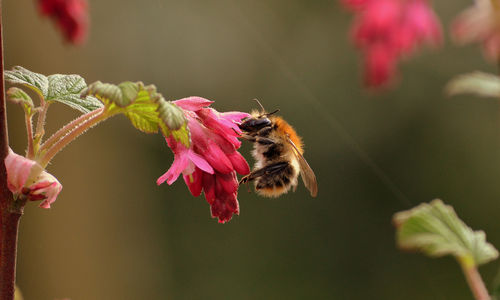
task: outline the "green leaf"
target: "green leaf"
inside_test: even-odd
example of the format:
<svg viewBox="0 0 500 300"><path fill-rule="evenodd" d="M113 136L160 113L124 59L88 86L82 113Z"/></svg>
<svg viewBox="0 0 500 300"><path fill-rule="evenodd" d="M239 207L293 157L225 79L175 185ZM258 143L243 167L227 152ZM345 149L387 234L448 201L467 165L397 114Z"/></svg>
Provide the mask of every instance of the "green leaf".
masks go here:
<svg viewBox="0 0 500 300"><path fill-rule="evenodd" d="M158 110L160 119L162 120L169 129L174 130L180 129L186 122L183 111L173 103L165 101L158 101Z"/></svg>
<svg viewBox="0 0 500 300"><path fill-rule="evenodd" d="M90 96L83 98L80 97L81 92L88 86L85 81L80 75L69 75L55 74L48 77L48 90L45 96L45 101L54 101L63 103L84 113L87 113L103 106L99 100L94 97Z"/></svg>
<svg viewBox="0 0 500 300"><path fill-rule="evenodd" d="M457 76L450 81L445 88L445 92L449 95L453 96L459 94L473 94L478 96L500 98L500 77L496 75L477 71L474 72Z"/></svg>
<svg viewBox="0 0 500 300"><path fill-rule="evenodd" d="M21 89L20 89L16 87L11 87L6 92L8 100L12 101L14 103L22 105L24 110L25 110L26 114L31 115L34 113L34 105L32 100L30 96Z"/></svg>
<svg viewBox="0 0 500 300"><path fill-rule="evenodd" d="M156 133L160 127L165 136L172 134L175 139L189 146L189 133L187 129L187 122L184 116L184 112L174 104L165 100L161 94L156 92L156 87L152 85L145 86L142 82L124 82L117 85L102 82L98 81L89 85L81 94L83 96L93 95L103 103L111 114L121 113L128 117L134 127L146 133Z"/></svg>
<svg viewBox="0 0 500 300"><path fill-rule="evenodd" d="M36 92L42 98L46 101L60 102L65 104L84 113L86 113L101 107L103 105L91 95L81 99L80 94L87 86L84 79L78 75L68 75L56 74L48 76L33 72L17 65L10 71L5 71L5 80L13 84L20 84L30 88Z"/></svg>
<svg viewBox="0 0 500 300"><path fill-rule="evenodd" d="M424 203L412 209L394 214L393 220L397 228L397 244L400 248L410 250L418 250L429 256L436 257L450 254L461 260L472 260L473 265L481 265L497 258L499 253L494 247L485 240L485 233L482 231L474 231L458 218L452 207L444 204L441 200L437 199L428 204Z"/></svg>
<svg viewBox="0 0 500 300"><path fill-rule="evenodd" d="M129 118L133 125L136 128L147 133L156 133L158 130L158 125L160 121L157 110L158 105L156 103L152 102L150 96L146 90L140 89L136 94L134 98L130 98L131 94L127 95L124 92L124 104L128 101L132 101L129 105L125 107L124 112L125 116ZM131 91L132 89L127 90Z"/></svg>
<svg viewBox="0 0 500 300"><path fill-rule="evenodd" d="M11 71L5 70L5 80L12 84L20 84L28 87L32 89L37 92L40 96L45 98L48 92L48 79L45 75L33 72L24 68L20 66L15 66Z"/></svg>

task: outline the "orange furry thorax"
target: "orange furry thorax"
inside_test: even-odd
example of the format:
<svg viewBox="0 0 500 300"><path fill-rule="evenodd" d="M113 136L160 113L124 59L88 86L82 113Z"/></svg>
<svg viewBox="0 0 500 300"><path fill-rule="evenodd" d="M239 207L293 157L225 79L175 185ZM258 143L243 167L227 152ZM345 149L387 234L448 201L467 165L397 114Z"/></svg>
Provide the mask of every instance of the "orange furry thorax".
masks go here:
<svg viewBox="0 0 500 300"><path fill-rule="evenodd" d="M303 153L303 145L301 137L297 135L297 134L293 127L289 124L283 119L280 117L274 116L270 118L273 123L276 124L276 129L280 135L287 136L289 137L292 142L293 142L300 152L302 155Z"/></svg>

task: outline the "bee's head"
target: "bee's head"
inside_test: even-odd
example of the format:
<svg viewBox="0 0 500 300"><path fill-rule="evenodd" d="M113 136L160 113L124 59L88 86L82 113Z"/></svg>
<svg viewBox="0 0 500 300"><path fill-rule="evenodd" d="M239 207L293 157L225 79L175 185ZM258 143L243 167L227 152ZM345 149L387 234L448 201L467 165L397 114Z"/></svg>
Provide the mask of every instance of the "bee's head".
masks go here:
<svg viewBox="0 0 500 300"><path fill-rule="evenodd" d="M238 125L240 129L246 132L255 132L267 126L270 126L272 122L268 117L278 112L278 109L270 113L267 113L262 105L258 99L253 99L257 102L261 109L260 111L256 110L253 110L250 117L244 120L242 124Z"/></svg>

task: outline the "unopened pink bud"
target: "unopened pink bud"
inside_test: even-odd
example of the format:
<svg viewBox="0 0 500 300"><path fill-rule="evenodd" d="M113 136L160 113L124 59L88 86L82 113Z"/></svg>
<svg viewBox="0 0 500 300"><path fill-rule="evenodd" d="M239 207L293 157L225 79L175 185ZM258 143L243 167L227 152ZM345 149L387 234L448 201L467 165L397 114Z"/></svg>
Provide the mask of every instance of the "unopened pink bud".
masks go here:
<svg viewBox="0 0 500 300"><path fill-rule="evenodd" d="M39 207L46 208L50 208L50 204L54 202L62 189L62 186L54 176L43 170L43 169L37 162L16 154L9 148L9 153L5 160L5 164L7 172L8 187L16 199L20 195L22 195L31 201L36 201L43 200Z"/></svg>

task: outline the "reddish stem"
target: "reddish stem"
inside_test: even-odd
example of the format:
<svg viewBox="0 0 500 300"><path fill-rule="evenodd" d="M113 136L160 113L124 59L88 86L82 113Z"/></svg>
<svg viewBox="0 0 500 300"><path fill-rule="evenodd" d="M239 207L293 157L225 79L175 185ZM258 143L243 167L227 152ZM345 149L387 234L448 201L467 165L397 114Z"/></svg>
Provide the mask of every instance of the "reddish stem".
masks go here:
<svg viewBox="0 0 500 300"><path fill-rule="evenodd" d="M20 218L22 213L10 211L11 210L2 208L2 244L0 262L1 266L0 275L0 299L5 300L9 300L14 299L15 287L16 263L18 228Z"/></svg>
<svg viewBox="0 0 500 300"><path fill-rule="evenodd" d="M491 300L491 298L479 272L478 271L476 264L473 258L469 256L466 256L457 258L461 266L467 282L475 299L478 300Z"/></svg>

